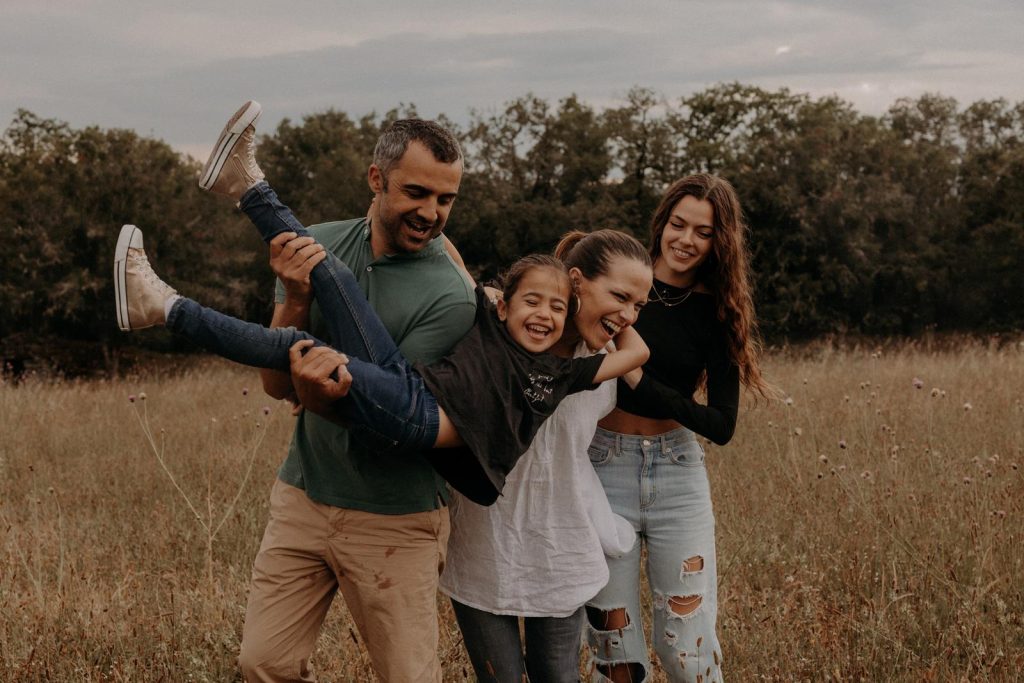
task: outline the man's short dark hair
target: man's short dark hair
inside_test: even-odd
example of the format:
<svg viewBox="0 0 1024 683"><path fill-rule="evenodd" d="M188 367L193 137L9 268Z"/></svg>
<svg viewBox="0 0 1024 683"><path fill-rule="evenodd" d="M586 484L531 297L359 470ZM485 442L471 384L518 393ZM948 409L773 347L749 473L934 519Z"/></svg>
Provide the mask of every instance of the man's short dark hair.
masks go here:
<svg viewBox="0 0 1024 683"><path fill-rule="evenodd" d="M419 119L401 119L392 123L380 136L375 147L373 161L381 173L386 187L388 175L392 167L403 155L412 141L416 141L425 146L437 161L450 164L462 159L462 152L459 143L452 133L434 121Z"/></svg>

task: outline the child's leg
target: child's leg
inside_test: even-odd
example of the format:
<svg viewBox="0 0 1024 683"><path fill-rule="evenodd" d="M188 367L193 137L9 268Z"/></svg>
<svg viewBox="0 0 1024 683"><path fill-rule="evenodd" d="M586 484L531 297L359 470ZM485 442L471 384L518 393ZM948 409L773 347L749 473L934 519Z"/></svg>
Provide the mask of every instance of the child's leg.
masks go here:
<svg viewBox="0 0 1024 683"><path fill-rule="evenodd" d="M291 210L281 202L275 192L266 181L260 181L244 193L239 202L239 207L251 220L259 232L263 240L268 244L275 237L284 232L294 232L301 236L310 236L309 232L297 219Z"/></svg>
<svg viewBox="0 0 1024 683"><path fill-rule="evenodd" d="M268 328L256 323L247 322L201 305L194 300L183 297L174 302L167 317L166 327L208 351L238 363L254 367L290 372L289 349L295 343L301 340L313 340L317 346L327 345L310 334L292 327Z"/></svg>
<svg viewBox="0 0 1024 683"><path fill-rule="evenodd" d="M181 297L154 272L143 247L142 231L133 225L124 225L115 247L114 270L115 299L119 328L128 331L163 324L198 344L227 358L253 366L284 371L290 371L289 349L298 340L310 340L323 345L307 333L291 328L269 329L228 316ZM399 447L420 449L432 447L436 438L439 418L436 400L426 389L422 379L396 351L391 362L381 367L357 358L351 358L347 369L354 379L348 395L338 402L341 417L366 426Z"/></svg>
<svg viewBox="0 0 1024 683"><path fill-rule="evenodd" d="M328 252L326 258L312 269L310 276L313 292L324 315L331 346L348 355L379 365L387 365L401 357L399 350L377 314L368 303L352 272L340 259ZM299 236L310 236L309 232L295 217L289 208L282 203L267 182L260 182L243 194L239 205L256 226L265 242L269 243L275 237L284 232L294 232Z"/></svg>
<svg viewBox="0 0 1024 683"><path fill-rule="evenodd" d="M352 356L347 368L353 379L348 395L335 404L338 416L375 434L374 446L381 446L378 438L383 438L391 446L400 450L420 450L432 448L437 438L439 417L437 403L419 376L398 353L397 360L383 367ZM308 333L291 327L271 328L237 319L201 305L183 296L173 303L166 322L168 328L206 349L230 360L251 366L289 372L289 349L295 342L308 339L319 345L326 345Z"/></svg>

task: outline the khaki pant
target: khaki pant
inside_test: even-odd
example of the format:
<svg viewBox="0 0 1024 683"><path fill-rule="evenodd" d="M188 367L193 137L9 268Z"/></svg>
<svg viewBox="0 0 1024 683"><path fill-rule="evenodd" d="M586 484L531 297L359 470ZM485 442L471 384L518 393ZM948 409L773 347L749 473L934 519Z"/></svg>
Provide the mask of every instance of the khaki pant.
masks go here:
<svg viewBox="0 0 1024 683"><path fill-rule="evenodd" d="M436 592L439 575L444 563L449 530L448 508L406 515L383 515L325 505L309 500L304 491L277 480L272 488L270 517L254 566L239 659L244 678L249 682L315 681L309 660L334 595L340 589L380 680L392 682L442 681L437 653L438 633Z"/></svg>

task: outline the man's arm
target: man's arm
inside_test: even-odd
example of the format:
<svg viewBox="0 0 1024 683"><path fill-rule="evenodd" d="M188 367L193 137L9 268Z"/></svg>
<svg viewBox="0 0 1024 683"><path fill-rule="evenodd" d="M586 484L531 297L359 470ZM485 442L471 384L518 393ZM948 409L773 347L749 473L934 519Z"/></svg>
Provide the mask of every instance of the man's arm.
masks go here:
<svg viewBox="0 0 1024 683"><path fill-rule="evenodd" d="M310 237L295 238L295 233L283 233L270 242L270 266L285 288L285 302L275 304L271 328L292 326L298 329L307 329L309 324L309 313L312 300L312 293L309 276L312 268L326 257L323 247ZM296 402L295 390L289 373L261 368L260 375L264 391L274 399L288 399Z"/></svg>
<svg viewBox="0 0 1024 683"><path fill-rule="evenodd" d="M296 404L297 400L290 373L286 372L268 369L259 369L260 376L265 393L278 400L287 399ZM275 304L274 312L270 326L272 328L293 326L300 330L308 327L309 313L308 304L303 311L300 305L289 306L287 301L282 304Z"/></svg>
<svg viewBox="0 0 1024 683"><path fill-rule="evenodd" d="M475 280L469 272L459 252L452 242L442 233L440 237L447 252L454 262L461 270L464 276L469 282L474 289L476 286Z"/></svg>

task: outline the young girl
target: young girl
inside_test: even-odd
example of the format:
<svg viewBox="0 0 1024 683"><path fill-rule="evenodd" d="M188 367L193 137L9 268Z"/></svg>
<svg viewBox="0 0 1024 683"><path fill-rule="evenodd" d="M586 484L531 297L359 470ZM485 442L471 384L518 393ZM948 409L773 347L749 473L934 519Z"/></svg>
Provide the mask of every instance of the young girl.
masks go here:
<svg viewBox="0 0 1024 683"><path fill-rule="evenodd" d="M328 253L311 271L311 285L327 322L332 346L350 357L346 369L352 385L338 404L340 418L363 427L362 435L400 451L426 451L433 448L464 447L428 456L439 473L468 498L486 505L493 502L504 485L505 477L562 398L639 367L647 357L646 345L629 327L616 333L617 351L585 358L562 358L546 352L560 339L574 297L566 267L554 257L535 255L518 260L506 274L503 295L492 306L482 287L477 287L477 312L474 326L444 359L429 365L410 365L402 356L346 265ZM247 365L288 371L290 347L303 340L310 346L327 344L296 328L268 328L232 318L180 296L154 274L143 250L141 230L126 224L120 234L114 260L119 327L126 331L162 324L214 353ZM247 188L237 183L238 168L233 163L212 163L224 156L224 138L234 136L231 121L222 134L204 176L204 187L233 187L245 194L241 206L268 243L283 232L310 235L264 181ZM250 148L245 151L248 178L263 178ZM251 146L252 122L245 126Z"/></svg>
<svg viewBox="0 0 1024 683"><path fill-rule="evenodd" d="M647 571L653 595L653 638L656 651L669 681L721 681L721 655L716 629L717 602L714 520L703 452L695 433L724 446L732 436L736 422L740 384L766 396L771 392L759 369L757 328L751 296L744 222L736 193L726 180L702 173L677 180L664 194L651 223L650 253L654 263L654 286L636 326L652 349L649 363L626 378L636 390L619 381L617 408L600 422L589 455L615 512L630 520L647 548ZM642 545L638 541L631 552L609 562L610 579L604 589L587 604L589 638L596 681L648 681L651 669L641 620L639 581ZM693 394L702 383L706 387L707 404L696 403Z"/></svg>

